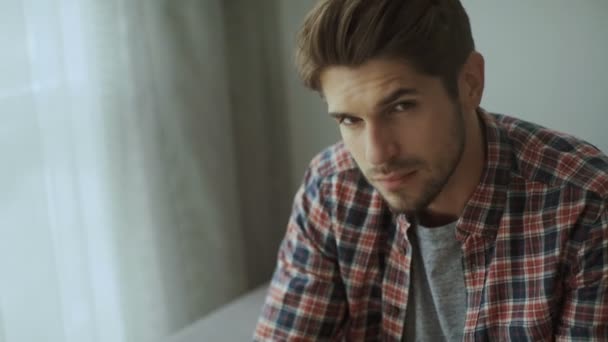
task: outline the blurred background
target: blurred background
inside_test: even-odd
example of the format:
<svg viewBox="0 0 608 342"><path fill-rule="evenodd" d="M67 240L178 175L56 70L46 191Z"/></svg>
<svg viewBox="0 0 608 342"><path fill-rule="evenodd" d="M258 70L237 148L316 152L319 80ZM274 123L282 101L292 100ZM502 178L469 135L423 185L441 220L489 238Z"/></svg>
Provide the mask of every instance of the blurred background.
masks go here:
<svg viewBox="0 0 608 342"><path fill-rule="evenodd" d="M292 62L294 35L314 0L2 0L0 14L0 342L58 341L133 342L166 340L269 280L295 192L307 163L317 151L339 139L338 132L318 97L300 86ZM462 0L470 15L478 50L486 56L486 90L483 106L491 111L513 115L582 137L606 152L608 148L608 67L608 2L604 0L557 0L515 1Z"/></svg>

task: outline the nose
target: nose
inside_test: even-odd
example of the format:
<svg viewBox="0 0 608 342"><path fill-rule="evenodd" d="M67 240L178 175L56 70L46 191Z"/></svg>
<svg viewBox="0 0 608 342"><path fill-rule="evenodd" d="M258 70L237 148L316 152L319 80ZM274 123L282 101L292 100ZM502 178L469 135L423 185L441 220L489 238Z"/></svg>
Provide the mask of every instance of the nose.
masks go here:
<svg viewBox="0 0 608 342"><path fill-rule="evenodd" d="M393 160L399 153L398 144L393 134L389 128L376 124L371 124L366 127L367 129L365 133L365 155L367 160L371 165L378 166L385 164L388 162Z"/></svg>

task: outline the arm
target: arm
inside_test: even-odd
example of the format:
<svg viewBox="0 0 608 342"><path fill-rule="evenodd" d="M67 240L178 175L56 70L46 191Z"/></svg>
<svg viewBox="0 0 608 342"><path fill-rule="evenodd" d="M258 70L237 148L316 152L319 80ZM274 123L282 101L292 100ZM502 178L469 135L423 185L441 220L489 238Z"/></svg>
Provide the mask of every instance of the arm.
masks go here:
<svg viewBox="0 0 608 342"><path fill-rule="evenodd" d="M324 204L322 192L318 184L311 184L310 171L306 176L304 184L297 193L287 231L278 253L278 262L263 309L256 328L254 339L258 341L304 341L335 340L341 333L345 321L346 305L345 291L340 276L336 256L336 247L335 240L331 232L330 217Z"/></svg>
<svg viewBox="0 0 608 342"><path fill-rule="evenodd" d="M556 341L608 341L608 211L604 210L597 222L586 227L588 234L579 250L576 262L572 267L572 275L569 279L565 297L563 303L561 320L556 332Z"/></svg>

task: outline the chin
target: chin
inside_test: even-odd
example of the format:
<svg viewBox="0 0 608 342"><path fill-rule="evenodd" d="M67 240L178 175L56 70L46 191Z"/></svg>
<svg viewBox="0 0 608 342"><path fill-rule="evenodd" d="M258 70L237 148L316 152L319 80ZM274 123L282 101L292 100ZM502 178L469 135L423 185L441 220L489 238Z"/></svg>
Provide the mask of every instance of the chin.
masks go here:
<svg viewBox="0 0 608 342"><path fill-rule="evenodd" d="M383 194L381 193L385 201L392 211L396 213L401 213L410 214L420 210L416 204L417 203L410 201L412 200L405 199L398 194Z"/></svg>
<svg viewBox="0 0 608 342"><path fill-rule="evenodd" d="M439 192L437 188L436 191L419 193L417 197L412 197L411 191L406 194L397 192L387 193L383 191L379 191L387 204L394 213L403 213L407 215L415 214L422 211L428 207L436 197Z"/></svg>

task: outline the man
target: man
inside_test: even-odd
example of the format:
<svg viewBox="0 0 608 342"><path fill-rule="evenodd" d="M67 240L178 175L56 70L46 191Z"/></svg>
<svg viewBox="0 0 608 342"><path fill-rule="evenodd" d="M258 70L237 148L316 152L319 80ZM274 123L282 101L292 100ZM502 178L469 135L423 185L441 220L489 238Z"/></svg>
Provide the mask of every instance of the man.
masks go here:
<svg viewBox="0 0 608 342"><path fill-rule="evenodd" d="M311 163L295 199L293 211L278 257L278 263L255 334L256 341L299 341L328 340L367 341L608 340L608 158L592 145L568 135L507 116L491 114L479 107L484 89L484 58L475 50L468 18L458 0L323 0L309 14L298 37L297 66L305 85L320 93L340 128L342 141L319 154Z"/></svg>

